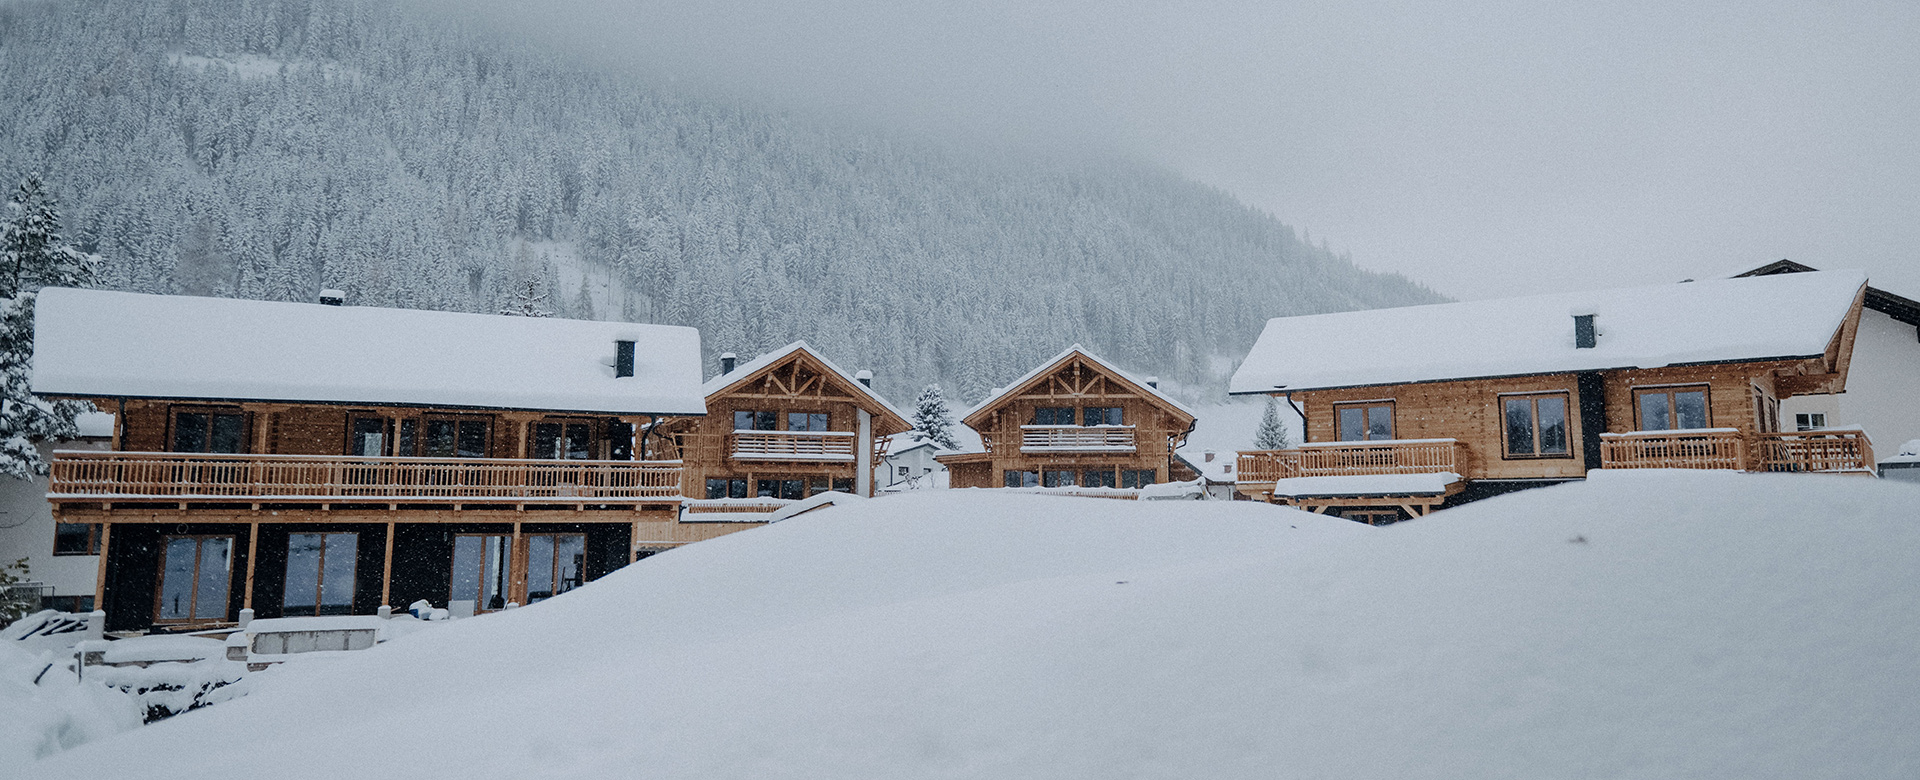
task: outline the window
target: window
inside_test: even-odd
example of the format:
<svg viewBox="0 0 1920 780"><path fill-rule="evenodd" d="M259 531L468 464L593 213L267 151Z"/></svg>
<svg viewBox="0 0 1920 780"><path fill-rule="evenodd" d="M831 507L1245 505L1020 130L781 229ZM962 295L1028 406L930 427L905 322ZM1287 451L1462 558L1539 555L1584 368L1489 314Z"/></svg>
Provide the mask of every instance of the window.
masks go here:
<svg viewBox="0 0 1920 780"><path fill-rule="evenodd" d="M473 601L476 611L504 609L508 591L510 536L495 534L459 535L455 537L450 601Z"/></svg>
<svg viewBox="0 0 1920 780"><path fill-rule="evenodd" d="M1122 424L1122 407L1085 407L1083 411L1083 426L1110 425L1117 426Z"/></svg>
<svg viewBox="0 0 1920 780"><path fill-rule="evenodd" d="M1806 431L1820 429L1827 426L1825 413L1799 413L1795 414L1796 431Z"/></svg>
<svg viewBox="0 0 1920 780"><path fill-rule="evenodd" d="M187 623L227 620L228 592L231 576L233 536L167 536L163 542L160 581L156 590L155 623Z"/></svg>
<svg viewBox="0 0 1920 780"><path fill-rule="evenodd" d="M1506 456L1510 458L1535 457L1570 457L1567 413L1568 399L1565 393L1502 397Z"/></svg>
<svg viewBox="0 0 1920 780"><path fill-rule="evenodd" d="M376 457L386 455L388 451L390 421L384 418L355 416L351 419L348 448L348 455L367 457Z"/></svg>
<svg viewBox="0 0 1920 780"><path fill-rule="evenodd" d="M756 497L796 500L805 498L806 479L758 479Z"/></svg>
<svg viewBox="0 0 1920 780"><path fill-rule="evenodd" d="M855 487L855 480L851 478L834 478L832 481L832 491L853 494Z"/></svg>
<svg viewBox="0 0 1920 780"><path fill-rule="evenodd" d="M1071 407L1037 407L1035 411L1033 425L1075 425L1075 409Z"/></svg>
<svg viewBox="0 0 1920 780"><path fill-rule="evenodd" d="M829 479L825 476L808 477L808 496L815 495L829 491Z"/></svg>
<svg viewBox="0 0 1920 780"><path fill-rule="evenodd" d="M99 551L101 524L95 523L56 523L53 554L57 556L64 555L97 555Z"/></svg>
<svg viewBox="0 0 1920 780"><path fill-rule="evenodd" d="M582 460L591 459L593 455L593 443L592 424L587 421L549 421L533 424L529 447L529 457L536 459L569 459Z"/></svg>
<svg viewBox="0 0 1920 780"><path fill-rule="evenodd" d="M1371 525L1386 525L1398 522L1401 518L1398 510L1367 509L1347 509L1339 514L1346 519Z"/></svg>
<svg viewBox="0 0 1920 780"><path fill-rule="evenodd" d="M771 411L734 411L734 418L735 430L742 431L754 430L769 431L776 429L776 413Z"/></svg>
<svg viewBox="0 0 1920 780"><path fill-rule="evenodd" d="M1119 486L1115 470L1107 470L1087 470L1082 472L1080 485L1087 487L1111 488Z"/></svg>
<svg viewBox="0 0 1920 780"><path fill-rule="evenodd" d="M733 498L748 498L748 480L744 478L723 478L707 478L707 485L706 498L710 499Z"/></svg>
<svg viewBox="0 0 1920 780"><path fill-rule="evenodd" d="M902 477L906 477L910 475L910 466L899 466L897 469L898 475Z"/></svg>
<svg viewBox="0 0 1920 780"><path fill-rule="evenodd" d="M1707 387L1703 386L1673 387L1636 390L1636 399L1639 416L1639 430L1647 431L1707 428L1709 423Z"/></svg>
<svg viewBox="0 0 1920 780"><path fill-rule="evenodd" d="M282 601L283 613L289 616L343 615L351 613L355 586L357 533L292 533L288 538L285 588Z"/></svg>
<svg viewBox="0 0 1920 780"><path fill-rule="evenodd" d="M1042 486L1047 487L1068 487L1075 486L1075 472L1071 470L1047 470L1042 473Z"/></svg>
<svg viewBox="0 0 1920 780"><path fill-rule="evenodd" d="M527 602L534 603L578 587L582 584L585 538L583 534L534 534L526 537L528 554L527 569Z"/></svg>
<svg viewBox="0 0 1920 780"><path fill-rule="evenodd" d="M1006 470L1004 474L1005 487L1012 488L1022 488L1037 487L1040 481L1038 471Z"/></svg>
<svg viewBox="0 0 1920 780"><path fill-rule="evenodd" d="M1390 440L1394 438L1393 415L1393 404L1389 402L1364 402L1354 404L1336 405L1335 409L1340 441Z"/></svg>
<svg viewBox="0 0 1920 780"><path fill-rule="evenodd" d="M452 457L475 458L486 457L488 448L490 425L488 420L472 418L426 418L418 422L418 428L408 424L416 421L408 420L402 422L400 440L403 452L411 453L417 437L418 441L418 455L426 457ZM416 438L416 429L421 432Z"/></svg>
<svg viewBox="0 0 1920 780"><path fill-rule="evenodd" d="M829 414L821 412L787 412L788 430L793 431L800 431L819 432L829 430L828 425Z"/></svg>
<svg viewBox="0 0 1920 780"><path fill-rule="evenodd" d="M1122 470L1121 475L1121 488L1141 488L1157 483L1157 470L1152 469L1144 470Z"/></svg>
<svg viewBox="0 0 1920 780"><path fill-rule="evenodd" d="M241 453L245 451L245 415L237 410L219 410L202 408L176 411L173 422L173 451L205 453Z"/></svg>

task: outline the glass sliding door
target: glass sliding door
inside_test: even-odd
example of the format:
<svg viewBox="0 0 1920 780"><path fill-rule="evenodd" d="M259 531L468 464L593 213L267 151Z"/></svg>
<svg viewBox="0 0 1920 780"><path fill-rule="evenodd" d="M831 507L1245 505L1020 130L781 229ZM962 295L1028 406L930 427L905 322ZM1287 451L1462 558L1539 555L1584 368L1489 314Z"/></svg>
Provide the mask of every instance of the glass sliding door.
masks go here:
<svg viewBox="0 0 1920 780"><path fill-rule="evenodd" d="M585 538L584 534L535 534L526 536L528 553L527 572L527 599L530 604L570 590L582 585Z"/></svg>
<svg viewBox="0 0 1920 780"><path fill-rule="evenodd" d="M282 602L284 613L289 616L341 615L351 613L355 584L357 547L357 533L297 533L289 535L285 587Z"/></svg>
<svg viewBox="0 0 1920 780"><path fill-rule="evenodd" d="M167 536L163 542L154 616L155 623L190 623L223 621L227 619L228 593L231 579L233 536Z"/></svg>
<svg viewBox="0 0 1920 780"><path fill-rule="evenodd" d="M450 600L455 601L473 601L476 611L483 611L503 609L507 601L510 573L511 538L505 535L489 534L462 535L455 536Z"/></svg>

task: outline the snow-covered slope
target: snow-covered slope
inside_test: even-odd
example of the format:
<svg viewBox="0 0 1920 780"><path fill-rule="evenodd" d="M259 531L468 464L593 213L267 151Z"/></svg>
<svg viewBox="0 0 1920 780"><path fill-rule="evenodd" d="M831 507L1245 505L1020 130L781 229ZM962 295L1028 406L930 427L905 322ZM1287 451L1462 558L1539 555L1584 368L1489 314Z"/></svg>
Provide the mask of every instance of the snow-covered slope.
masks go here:
<svg viewBox="0 0 1920 780"><path fill-rule="evenodd" d="M419 777L933 778L1915 777L1920 756L1920 490L1854 478L1652 472L1516 494L1382 529L1248 503L1147 504L953 490L860 502L666 553L539 606L462 622L348 657L259 675L254 695L61 754L29 771L41 778L92 778L137 766L143 777L201 777L213 766L284 778Z"/></svg>

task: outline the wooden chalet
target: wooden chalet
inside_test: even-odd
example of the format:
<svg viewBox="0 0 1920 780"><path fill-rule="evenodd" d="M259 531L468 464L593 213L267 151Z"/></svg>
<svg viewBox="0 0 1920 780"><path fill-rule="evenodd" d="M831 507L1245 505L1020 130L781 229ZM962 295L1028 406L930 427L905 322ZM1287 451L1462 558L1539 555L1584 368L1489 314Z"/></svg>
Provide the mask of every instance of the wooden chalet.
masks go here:
<svg viewBox="0 0 1920 780"><path fill-rule="evenodd" d="M232 622L244 608L261 617L370 613L427 600L436 606L483 611L539 601L623 566L639 555L735 530L729 525L680 522L682 465L662 455L661 428L674 418L702 415L699 334L690 328L48 288L38 297L33 387L40 395L88 400L116 417L110 451L55 451L48 498L60 523L93 525L102 551L94 597L114 631L167 630Z"/></svg>
<svg viewBox="0 0 1920 780"><path fill-rule="evenodd" d="M1583 478L1590 469L1673 468L1872 474L1872 445L1860 429L1782 430L1779 407L1782 398L1844 391L1867 280L1857 272L1822 272L1273 319L1231 381L1232 394L1282 396L1304 419L1305 443L1291 450L1240 452L1235 486L1246 496L1380 524L1498 493Z"/></svg>
<svg viewBox="0 0 1920 780"><path fill-rule="evenodd" d="M661 440L671 443L683 465L689 499L689 519L729 513L753 514L830 491L867 496L874 495L874 471L882 458L887 437L912 428L903 414L870 388L870 373L848 374L801 340L737 366L731 353L722 356L722 373L702 385L708 417L678 420L662 429Z"/></svg>
<svg viewBox="0 0 1920 780"><path fill-rule="evenodd" d="M1084 491L1127 491L1194 475L1173 453L1193 429L1196 414L1158 390L1156 381L1137 379L1075 344L964 413L961 422L980 434L980 451L940 455L936 460L948 468L950 487L1075 488Z"/></svg>

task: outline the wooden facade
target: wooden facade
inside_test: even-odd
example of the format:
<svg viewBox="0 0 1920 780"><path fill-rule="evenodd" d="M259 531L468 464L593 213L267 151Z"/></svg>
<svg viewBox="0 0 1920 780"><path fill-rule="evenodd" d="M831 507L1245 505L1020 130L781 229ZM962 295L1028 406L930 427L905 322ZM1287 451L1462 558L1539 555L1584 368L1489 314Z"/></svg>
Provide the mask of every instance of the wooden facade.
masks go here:
<svg viewBox="0 0 1920 780"><path fill-rule="evenodd" d="M1169 481L1192 473L1173 455L1195 423L1195 416L1145 382L1138 381L1075 346L966 414L962 422L980 433L984 452L942 455L937 460L948 467L950 487L1068 487L1126 490Z"/></svg>
<svg viewBox="0 0 1920 780"><path fill-rule="evenodd" d="M662 427L654 439L683 464L686 496L694 500L689 516L741 509L737 506L701 504L704 499L799 499L829 491L874 495L874 470L882 460L886 437L912 428L908 421L860 380L847 375L801 342L709 381L706 418L682 418ZM746 511L765 511L748 505Z"/></svg>
<svg viewBox="0 0 1920 780"><path fill-rule="evenodd" d="M1246 496L1374 521L1417 516L1437 507L1523 487L1579 479L1595 468L1692 468L1872 474L1871 444L1858 431L1782 432L1778 401L1792 396L1843 391L1861 307L1859 297L1822 356L1483 378L1273 392L1304 415L1306 445L1291 450L1240 452L1237 489ZM1277 495L1276 480L1315 476L1357 476L1443 472L1457 474L1460 480L1438 493L1353 492L1345 495Z"/></svg>

